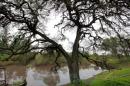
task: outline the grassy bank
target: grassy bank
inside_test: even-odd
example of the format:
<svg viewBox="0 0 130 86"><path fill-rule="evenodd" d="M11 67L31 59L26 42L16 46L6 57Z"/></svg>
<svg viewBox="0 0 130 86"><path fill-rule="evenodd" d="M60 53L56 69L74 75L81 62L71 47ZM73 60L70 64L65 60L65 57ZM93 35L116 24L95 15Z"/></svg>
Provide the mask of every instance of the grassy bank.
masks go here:
<svg viewBox="0 0 130 86"><path fill-rule="evenodd" d="M122 59L120 60L116 58L112 58L108 59L108 62L114 66L115 66L118 68L110 71L107 71L95 76L94 78L93 76L93 78L90 82L89 86L130 86L130 60L129 58L125 59Z"/></svg>
<svg viewBox="0 0 130 86"><path fill-rule="evenodd" d="M91 81L90 86L130 86L130 68L123 68L119 70L114 70L109 72L109 71L102 73L98 75L93 79L95 80L92 80L92 83Z"/></svg>
<svg viewBox="0 0 130 86"><path fill-rule="evenodd" d="M130 86L130 68L123 68L119 70L117 70L107 71L97 75L95 77L85 80L81 80L81 82L79 86ZM69 85L64 85L67 86L75 86L72 84L67 84Z"/></svg>

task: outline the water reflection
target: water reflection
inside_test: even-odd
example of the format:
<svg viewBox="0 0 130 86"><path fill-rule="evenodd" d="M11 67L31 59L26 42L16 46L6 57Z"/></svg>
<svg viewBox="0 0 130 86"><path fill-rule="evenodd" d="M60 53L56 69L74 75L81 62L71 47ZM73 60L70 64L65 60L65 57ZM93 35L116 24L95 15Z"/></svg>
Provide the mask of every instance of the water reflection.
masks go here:
<svg viewBox="0 0 130 86"><path fill-rule="evenodd" d="M4 80L5 78L4 74L4 70L0 69L0 80Z"/></svg>
<svg viewBox="0 0 130 86"><path fill-rule="evenodd" d="M22 67L16 66L9 66L11 67L7 68L7 75L8 79L7 77L9 83L11 83L16 80L20 80L24 78L26 78L27 82L27 86L60 86L66 84L70 82L68 69L67 67L63 67L60 69L59 69L57 73L51 72L45 69L41 68L33 67L34 68L30 68L32 67L28 68L21 66ZM92 77L97 74L103 71L101 69L95 70L94 67L89 67L91 68L86 68L86 69L81 68L79 74L80 74L80 78L82 79L86 79Z"/></svg>
<svg viewBox="0 0 130 86"><path fill-rule="evenodd" d="M37 70L33 68L29 68L29 70L28 68L26 73L27 73L26 81L27 79L27 86L47 86L43 81L43 77L47 76L46 75L46 73L40 73L36 71Z"/></svg>

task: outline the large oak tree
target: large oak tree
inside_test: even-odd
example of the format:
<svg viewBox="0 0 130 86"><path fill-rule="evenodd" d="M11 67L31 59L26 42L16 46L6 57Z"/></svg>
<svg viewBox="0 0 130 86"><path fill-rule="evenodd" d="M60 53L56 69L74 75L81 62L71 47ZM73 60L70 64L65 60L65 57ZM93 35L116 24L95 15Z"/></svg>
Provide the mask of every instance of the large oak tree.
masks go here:
<svg viewBox="0 0 130 86"><path fill-rule="evenodd" d="M19 30L34 36L30 36L31 38L35 36L39 36L39 38L38 38L31 43L35 42L43 44L45 44L45 46L36 46L31 49L28 50L39 49L42 51L47 50L55 51L59 54L57 54L57 59L60 53L61 54L62 54L66 60L68 65L70 77L71 82L78 81L80 80L79 73L79 56L85 56L83 53L84 53L84 47L81 48L81 44L82 40L86 40L90 41L92 47L94 48L99 46L101 42L103 36L101 35L105 35L109 36L113 34L115 34L121 39L123 38L119 35L123 32L125 34L129 34L125 29L125 27L129 26L130 12L129 13L130 5L129 0L1 0L0 3L0 15L6 18L10 21L16 23L14 24L19 24L22 26ZM60 29L67 29L65 28L75 29L76 31L76 35L75 40L73 44L72 50L72 54L70 54L59 44L54 40L50 38L43 32L39 29L45 29L44 26L39 25L41 24L40 19L43 19L45 22L45 19L48 15L49 11L53 9L57 10L55 11L60 11L62 14L62 19L60 23L55 26L60 26L60 25L64 26ZM98 62L86 56L86 57L87 60L96 64L98 64L101 62ZM18 52L14 52L12 53L16 53ZM78 86L78 82L76 85Z"/></svg>

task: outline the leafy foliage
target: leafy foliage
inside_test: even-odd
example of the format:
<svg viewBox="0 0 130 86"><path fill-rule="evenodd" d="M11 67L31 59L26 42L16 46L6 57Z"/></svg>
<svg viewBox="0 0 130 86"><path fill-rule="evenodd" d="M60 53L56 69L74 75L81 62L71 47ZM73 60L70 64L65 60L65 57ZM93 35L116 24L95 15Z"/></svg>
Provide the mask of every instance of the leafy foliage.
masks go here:
<svg viewBox="0 0 130 86"><path fill-rule="evenodd" d="M129 41L130 41L127 37L127 39L120 39L117 37L112 37L104 39L101 45L101 49L107 51L109 51L112 55L117 56L121 55L123 58L123 55L129 55ZM127 41L126 42L126 40L127 40Z"/></svg>

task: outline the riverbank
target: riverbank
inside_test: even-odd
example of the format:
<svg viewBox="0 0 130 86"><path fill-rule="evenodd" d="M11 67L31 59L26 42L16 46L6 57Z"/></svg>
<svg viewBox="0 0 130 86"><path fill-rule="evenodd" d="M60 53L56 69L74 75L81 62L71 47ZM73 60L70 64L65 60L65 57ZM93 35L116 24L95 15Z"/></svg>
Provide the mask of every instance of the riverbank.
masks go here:
<svg viewBox="0 0 130 86"><path fill-rule="evenodd" d="M85 80L81 80L80 86L130 86L130 68L124 68L120 70L114 70L110 72L104 72L100 74L95 76L95 77ZM73 86L75 85L68 84L66 85L62 85L65 86Z"/></svg>
<svg viewBox="0 0 130 86"><path fill-rule="evenodd" d="M89 86L130 86L130 61L128 58L128 60L121 62L119 62L121 63L116 65L118 65L118 69L104 72L100 74L95 76L91 82Z"/></svg>
<svg viewBox="0 0 130 86"><path fill-rule="evenodd" d="M35 75L36 73L36 76L39 75L39 77L35 77L38 78L38 82L36 81L37 84L39 84L39 79L43 78L44 74L44 72L49 71L50 71L51 68L55 66L54 60L56 60L52 57L48 57L39 55L37 57L30 62L26 62L26 57L22 58L22 60L18 58L17 60L13 59L8 61L0 61L0 65L5 65L3 66L7 67L7 71L9 71L11 75L10 76L11 78L15 71L16 76L20 77L22 77L20 78L25 77L25 78L29 76L30 78L33 74ZM88 66L89 65L91 64L84 58L81 58L80 61L80 66L81 70L79 70L83 73L82 77L81 84L80 86L96 86L95 84L99 83L99 86L107 86L103 84L102 83L104 82L100 82L105 78L106 78L107 75L111 75L110 77L105 80L108 81L106 80L112 81L110 80L113 75L113 74L118 73L116 72L122 71L128 68L129 66L130 68L130 59L120 59L112 57L108 57L110 58L105 58L107 59L107 63L108 63L117 68L117 69L112 70L108 72L100 73L102 74L92 76L92 78L90 78L88 76L90 76L88 75L95 69L90 69L88 70L93 70L88 72L84 72ZM53 74L52 74L49 79L45 77L45 79L40 80L40 83L45 81L45 83L48 83L48 80L52 79L52 76L56 81L56 77L58 79L55 83L54 81L55 85L58 80L59 82L59 79L61 79L58 75L58 77L53 76ZM60 65L61 63L61 67L63 67L67 65L64 59L61 57L58 62L59 62ZM65 71L63 70L62 72L62 70L59 72L61 77L66 74L68 75L64 76L65 77L67 76L68 77L67 80L69 80L69 76L68 74L70 73L66 73L65 74L66 70ZM96 60L102 60L102 58L97 58L93 56L89 57L92 58ZM68 84L64 86L74 86L72 85L66 83L68 83L70 82L68 81L65 83ZM126 72L123 73L121 72L121 75L124 75ZM24 62L29 64L20 64ZM95 70L96 73L99 70ZM28 74L32 74L32 75L28 75ZM34 81L35 83L35 79L34 78ZM64 83L66 80L65 78ZM116 82L111 81L114 83ZM51 74L50 72L49 76ZM28 83L33 83L31 82L30 82ZM130 86L128 85L127 85L125 86ZM128 70L129 71L130 73L130 70ZM84 78L85 77L89 78ZM102 77L101 79L99 78ZM40 84L41 85L44 83ZM127 80L126 82L128 82ZM125 83L124 81L123 83ZM55 86L57 86L56 84ZM67 70L68 72L68 69ZM21 71L18 71L19 70ZM86 79L88 80L85 80ZM98 81L99 80L101 81Z"/></svg>
<svg viewBox="0 0 130 86"><path fill-rule="evenodd" d="M29 66L27 65L31 66L29 65L38 66L36 67L41 66L46 66L50 65L48 66L54 65L52 66L56 65L55 58L56 60L56 56L52 55L54 56L47 54L37 54L34 58L34 53L26 53L28 54L18 55L12 56L11 58L7 60L7 57L4 57L0 58L0 66L16 65L24 65ZM63 56L62 56L58 58L57 62L62 68L62 66L66 66L67 64L67 63ZM80 66L85 66L85 67L91 64L84 58L80 58L79 61Z"/></svg>
<svg viewBox="0 0 130 86"><path fill-rule="evenodd" d="M106 71L94 76L94 77L84 80L81 80L81 85L79 86L130 86L130 59L120 60L113 58L115 59L110 59L109 63L110 61L111 65L112 63L114 67L115 65L117 69L109 70L111 71ZM75 85L68 84L66 85L63 86L73 86Z"/></svg>
<svg viewBox="0 0 130 86"><path fill-rule="evenodd" d="M123 68L119 70L114 70L109 72L109 71L102 73L96 76L91 82L89 86L130 86L130 68Z"/></svg>

